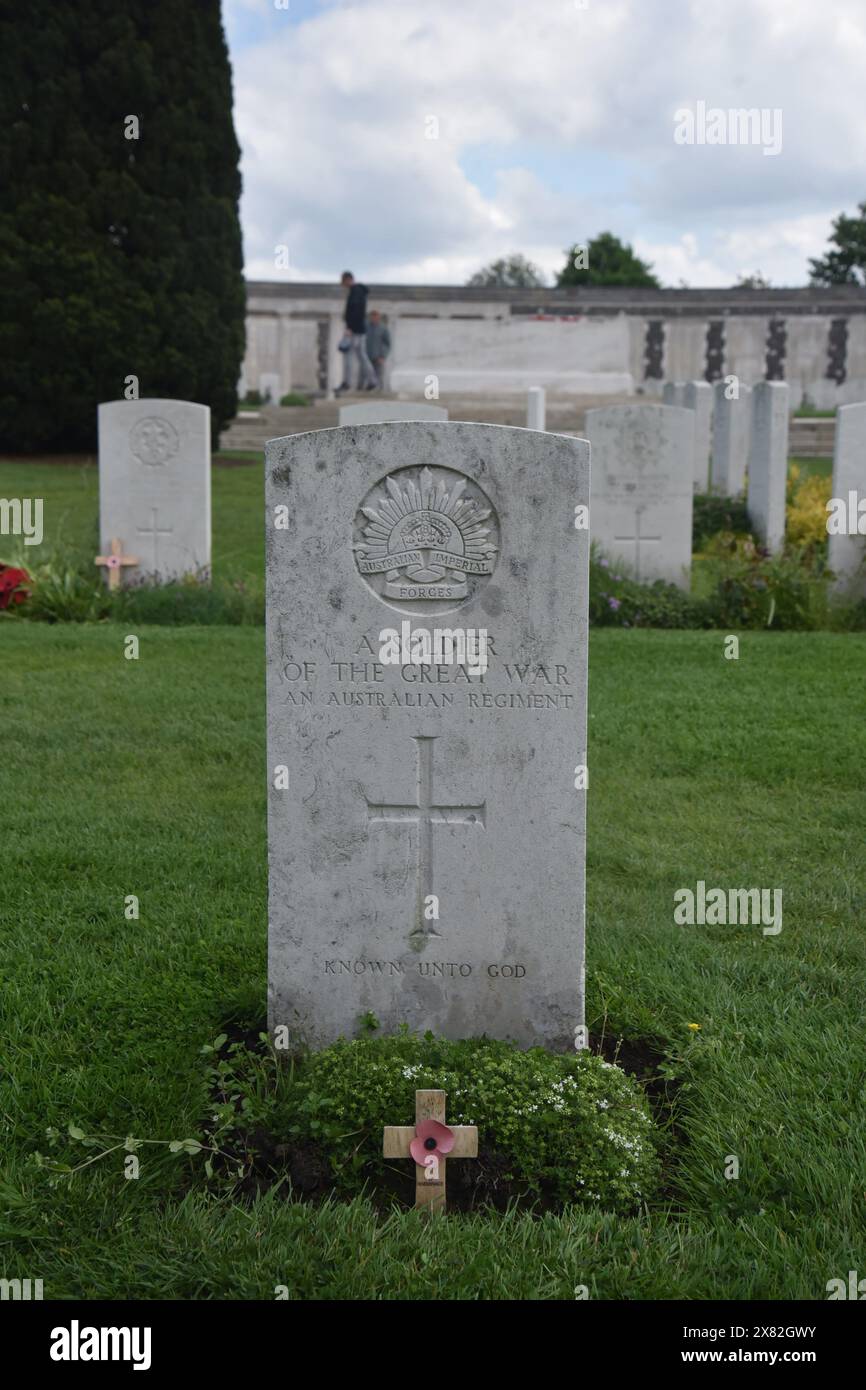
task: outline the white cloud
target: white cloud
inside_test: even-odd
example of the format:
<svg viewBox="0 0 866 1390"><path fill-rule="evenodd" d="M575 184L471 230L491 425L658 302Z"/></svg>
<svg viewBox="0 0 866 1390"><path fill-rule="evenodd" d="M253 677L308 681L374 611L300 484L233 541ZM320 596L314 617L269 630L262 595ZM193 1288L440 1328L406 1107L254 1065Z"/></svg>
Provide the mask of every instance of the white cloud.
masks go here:
<svg viewBox="0 0 866 1390"><path fill-rule="evenodd" d="M861 0L834 0L830 8L804 0L732 0L717 8L701 0L592 0L583 12L570 0L439 0L431 7L408 0L361 0L323 9L299 22L272 25L267 42L238 46L234 55L236 122L244 153L244 220L248 275L276 279L273 246L289 244L292 279L334 279L346 264L368 280L459 282L495 256L519 250L553 274L569 242L607 228L637 245L667 283L726 284L759 267L775 284L805 282L808 256L823 250L831 217L866 196L857 172L866 167L866 113L860 95L866 46L866 17ZM716 106L780 107L783 117L783 152L770 160L755 148L675 146L673 111L700 100ZM244 27L247 0L227 0L233 34ZM439 118L439 140L424 138L430 116Z"/></svg>
<svg viewBox="0 0 866 1390"><path fill-rule="evenodd" d="M803 282L809 258L821 254L825 250L832 216L828 214L812 214L710 233L700 242L693 233L684 233L678 240L655 242L637 237L634 250L644 259L649 261L663 284L675 286L684 283L691 287L732 287L741 277L759 272L777 287Z"/></svg>

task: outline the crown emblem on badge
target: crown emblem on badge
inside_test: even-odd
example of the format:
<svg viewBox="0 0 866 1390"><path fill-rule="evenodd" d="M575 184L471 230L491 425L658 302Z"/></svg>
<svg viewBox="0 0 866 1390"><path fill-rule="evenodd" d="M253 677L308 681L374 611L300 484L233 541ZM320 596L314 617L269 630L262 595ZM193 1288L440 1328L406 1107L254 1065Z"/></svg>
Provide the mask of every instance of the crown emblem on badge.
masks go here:
<svg viewBox="0 0 866 1390"><path fill-rule="evenodd" d="M465 492L472 480L453 471L424 469L404 469L384 480L383 491L374 490L359 510L367 521L355 546L357 568L364 577L384 576L384 588L376 587L381 597L406 601L427 600L459 601L469 596L468 577L492 574L498 547L491 536L496 522L490 507Z"/></svg>
<svg viewBox="0 0 866 1390"><path fill-rule="evenodd" d="M402 530L402 538L406 546L411 547L430 548L445 545L449 538L449 533L446 527L437 523L432 513L424 513L416 523Z"/></svg>

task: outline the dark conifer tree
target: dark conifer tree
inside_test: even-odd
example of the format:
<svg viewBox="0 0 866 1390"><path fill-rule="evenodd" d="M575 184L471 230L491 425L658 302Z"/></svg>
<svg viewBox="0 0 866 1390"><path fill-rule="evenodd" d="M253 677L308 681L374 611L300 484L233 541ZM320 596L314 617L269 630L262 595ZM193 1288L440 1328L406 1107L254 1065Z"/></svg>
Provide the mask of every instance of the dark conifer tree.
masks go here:
<svg viewBox="0 0 866 1390"><path fill-rule="evenodd" d="M215 432L233 415L243 349L245 300L238 207L240 188L239 151L233 127L231 77L218 0L87 0L82 5L30 0L0 22L0 377L0 448L30 450L91 448L95 441L97 403L123 397L125 377L138 376L141 396L170 396L210 405Z"/></svg>

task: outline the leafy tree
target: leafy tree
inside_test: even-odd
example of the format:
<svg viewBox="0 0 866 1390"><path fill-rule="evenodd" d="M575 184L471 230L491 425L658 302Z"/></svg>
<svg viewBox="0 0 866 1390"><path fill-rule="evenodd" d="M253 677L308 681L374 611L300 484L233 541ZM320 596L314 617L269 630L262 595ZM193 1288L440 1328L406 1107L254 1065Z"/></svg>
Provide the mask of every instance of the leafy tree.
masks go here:
<svg viewBox="0 0 866 1390"><path fill-rule="evenodd" d="M230 69L217 0L91 0L84 6L29 0L0 21L0 183L9 191L0 211L0 438L4 447L26 450L93 447L98 402L123 397L126 377L137 376L141 396L174 396L211 405L215 431L233 415L244 339L245 294L238 210L239 152L233 128Z"/></svg>
<svg viewBox="0 0 866 1390"><path fill-rule="evenodd" d="M836 246L823 257L810 259L811 284L821 286L827 286L851 284L863 286L866 282L866 202L859 204L857 217L842 213L834 221L830 242Z"/></svg>
<svg viewBox="0 0 866 1390"><path fill-rule="evenodd" d="M770 280L764 276L759 270L753 273L746 275L741 275L733 288L754 289L766 289L770 288L771 284Z"/></svg>
<svg viewBox="0 0 866 1390"><path fill-rule="evenodd" d="M500 258L477 272L467 281L467 286L488 288L493 287L513 288L542 286L546 283L543 274L536 266L521 254L515 253L506 258Z"/></svg>
<svg viewBox="0 0 866 1390"><path fill-rule="evenodd" d="M621 286L660 288L659 283L649 264L635 255L631 246L623 243L610 232L602 232L585 246L577 243L566 252L566 264L557 277L558 286Z"/></svg>

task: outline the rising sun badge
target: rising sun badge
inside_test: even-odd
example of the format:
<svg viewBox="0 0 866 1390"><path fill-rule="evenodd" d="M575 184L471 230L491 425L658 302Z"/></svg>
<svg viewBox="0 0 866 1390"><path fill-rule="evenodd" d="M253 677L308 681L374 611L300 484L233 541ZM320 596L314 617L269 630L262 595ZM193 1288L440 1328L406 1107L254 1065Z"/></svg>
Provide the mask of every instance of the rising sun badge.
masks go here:
<svg viewBox="0 0 866 1390"><path fill-rule="evenodd" d="M395 603L456 605L472 595L476 583L492 574L498 551L498 524L494 509L480 488L471 479L450 469L428 467L399 469L371 490L361 507L360 537L354 546L358 570L381 598Z"/></svg>

